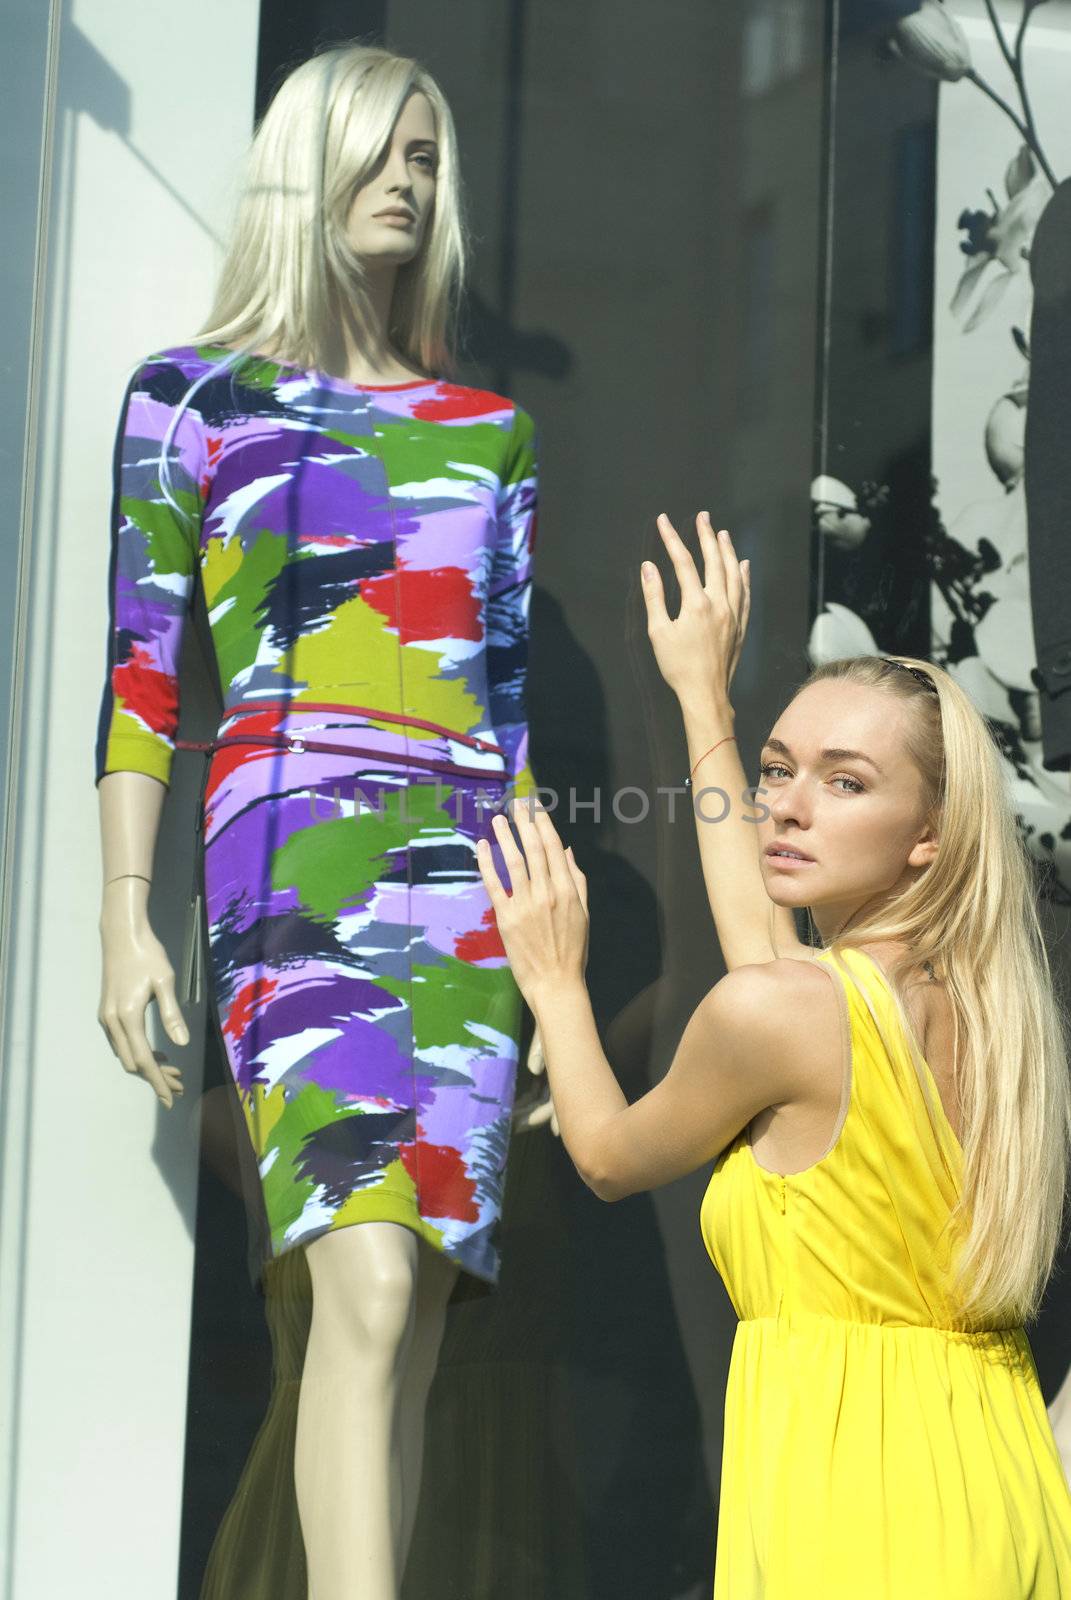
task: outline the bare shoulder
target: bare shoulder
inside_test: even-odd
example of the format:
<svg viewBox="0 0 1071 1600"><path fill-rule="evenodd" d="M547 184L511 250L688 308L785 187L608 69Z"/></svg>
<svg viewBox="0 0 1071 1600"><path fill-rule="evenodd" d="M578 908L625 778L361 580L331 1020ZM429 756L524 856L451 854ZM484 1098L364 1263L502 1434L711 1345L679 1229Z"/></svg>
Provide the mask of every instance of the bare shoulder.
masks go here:
<svg viewBox="0 0 1071 1600"><path fill-rule="evenodd" d="M783 1099L793 1098L800 1089L809 1094L813 1087L815 1063L840 1059L841 1012L835 977L812 957L783 957L773 961L737 966L710 990L703 1001L711 1026L718 1031L719 1040L747 1052L753 1063L760 1059L771 1062L784 1088Z"/></svg>
<svg viewBox="0 0 1071 1600"><path fill-rule="evenodd" d="M799 1004L822 1008L831 991L829 975L822 970L822 964L811 958L782 957L771 961L740 965L727 974L708 992L707 1000L726 1021L736 1017L742 1022L759 1021L769 1018L773 1026Z"/></svg>

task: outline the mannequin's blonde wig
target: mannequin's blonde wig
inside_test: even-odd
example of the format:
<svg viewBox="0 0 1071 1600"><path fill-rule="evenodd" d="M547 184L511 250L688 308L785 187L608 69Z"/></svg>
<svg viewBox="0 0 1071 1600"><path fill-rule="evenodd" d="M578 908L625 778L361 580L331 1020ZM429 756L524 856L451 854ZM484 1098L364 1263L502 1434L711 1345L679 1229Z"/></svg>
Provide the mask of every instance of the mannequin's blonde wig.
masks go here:
<svg viewBox="0 0 1071 1600"><path fill-rule="evenodd" d="M892 903L858 918L829 944L835 960L839 948L889 940L905 946L906 955L888 972L916 1070L936 1129L935 1109L921 1054L901 994L907 971L928 962L947 988L954 1019L956 1081L962 1120L962 1190L948 1225L960 1248L950 1303L964 1326L1015 1324L1035 1315L1061 1243L1071 1149L1071 1087L1067 1069L1065 1009L1057 996L1037 912L1034 873L1019 831L999 753L983 717L951 675L925 661L905 656L892 658L929 676L938 693L876 656L835 659L816 668L801 687L826 679L864 685L906 703L906 750L921 774L926 810L939 839L936 857Z"/></svg>
<svg viewBox="0 0 1071 1600"><path fill-rule="evenodd" d="M247 155L233 227L206 322L195 338L270 354L300 367L323 368L336 341L340 305L362 293L365 272L346 236L347 217L355 191L368 180L388 147L397 118L411 93L422 92L431 103L439 148L435 197L418 253L398 268L387 333L398 349L430 374L454 375L453 330L463 285L468 250L453 118L442 90L422 65L380 46L350 43L322 49L292 70L281 83L259 123Z"/></svg>
<svg viewBox="0 0 1071 1600"><path fill-rule="evenodd" d="M350 43L324 48L292 70L278 88L257 127L242 170L236 212L207 319L193 336L200 345L221 346L223 353L186 391L161 442L159 476L162 494L178 518L191 522L196 497L176 493L171 481L172 447L184 410L198 391L255 354L303 369L327 370L331 351L337 349L342 306L360 302L365 292L365 268L345 236L352 196L376 168L388 148L398 116L412 92L424 93L432 106L438 147L435 196L418 252L397 270L387 332L395 347L430 375L449 378L456 376L454 337L464 288L469 249L454 123L447 100L433 78L419 62L378 46Z"/></svg>

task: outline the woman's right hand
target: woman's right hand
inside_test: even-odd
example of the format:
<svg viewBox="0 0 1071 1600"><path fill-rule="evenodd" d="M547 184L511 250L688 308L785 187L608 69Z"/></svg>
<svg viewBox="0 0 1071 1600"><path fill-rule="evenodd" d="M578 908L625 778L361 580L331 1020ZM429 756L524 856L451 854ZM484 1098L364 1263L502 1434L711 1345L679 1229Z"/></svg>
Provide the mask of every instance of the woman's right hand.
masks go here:
<svg viewBox="0 0 1071 1600"><path fill-rule="evenodd" d="M102 988L98 1019L113 1050L127 1072L144 1077L165 1107L172 1108L175 1094L184 1093L180 1069L166 1061L162 1053L152 1051L145 1029L145 1013L149 1000L155 997L164 1028L176 1044L185 1045L190 1037L175 995L175 975L165 949L152 930L146 916L121 898L122 890L109 900L107 888L99 924L102 947Z"/></svg>
<svg viewBox="0 0 1071 1600"><path fill-rule="evenodd" d="M738 562L728 529L715 533L707 511L697 515L696 526L704 561L704 574L701 582L691 553L664 512L656 522L678 579L681 599L680 613L672 619L667 612L661 575L655 563L645 563L641 576L648 621L648 633L661 675L682 702L711 695L728 702L731 682L740 656L750 609L750 574L748 561Z"/></svg>

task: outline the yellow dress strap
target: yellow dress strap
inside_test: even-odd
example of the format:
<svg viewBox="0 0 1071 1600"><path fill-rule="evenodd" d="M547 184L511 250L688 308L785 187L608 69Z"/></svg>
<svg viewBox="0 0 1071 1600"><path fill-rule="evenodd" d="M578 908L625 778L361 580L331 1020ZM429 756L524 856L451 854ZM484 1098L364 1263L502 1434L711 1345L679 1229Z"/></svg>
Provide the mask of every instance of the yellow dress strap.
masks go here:
<svg viewBox="0 0 1071 1600"><path fill-rule="evenodd" d="M897 1085L896 1099L907 1110L912 1121L929 1129L947 1173L958 1182L962 1174L963 1148L947 1116L932 1068L919 1051L922 1079L914 1062L890 978L875 957L853 945L835 950L826 947L816 952L816 958L835 971L844 985L853 1032L853 1060L859 1056L863 1039L867 1055L883 1058L886 1068L877 1075L885 1081L891 1094ZM846 981L837 963L845 965L862 986ZM927 1106L927 1098L932 1103L932 1115Z"/></svg>

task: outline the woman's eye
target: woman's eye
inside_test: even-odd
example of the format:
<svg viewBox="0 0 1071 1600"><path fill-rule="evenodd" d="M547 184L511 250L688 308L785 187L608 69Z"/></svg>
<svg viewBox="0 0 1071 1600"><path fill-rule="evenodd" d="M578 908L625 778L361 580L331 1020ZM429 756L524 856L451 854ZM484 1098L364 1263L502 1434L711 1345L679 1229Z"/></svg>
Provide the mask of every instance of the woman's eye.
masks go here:
<svg viewBox="0 0 1071 1600"><path fill-rule="evenodd" d="M851 788L847 790L848 794L863 794L863 784L856 778L848 778L847 774L841 773L831 781L835 784L850 784ZM789 770L779 762L765 762L759 769L759 778L766 778L771 773L782 773Z"/></svg>
<svg viewBox="0 0 1071 1600"><path fill-rule="evenodd" d="M427 152L417 152L414 158L427 163L427 170L433 173L436 169L436 165L434 159Z"/></svg>

